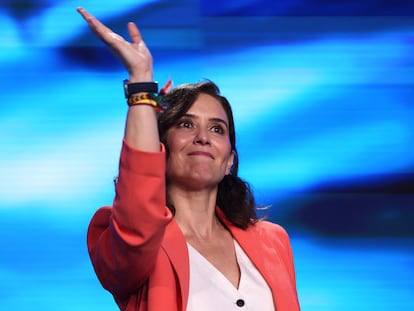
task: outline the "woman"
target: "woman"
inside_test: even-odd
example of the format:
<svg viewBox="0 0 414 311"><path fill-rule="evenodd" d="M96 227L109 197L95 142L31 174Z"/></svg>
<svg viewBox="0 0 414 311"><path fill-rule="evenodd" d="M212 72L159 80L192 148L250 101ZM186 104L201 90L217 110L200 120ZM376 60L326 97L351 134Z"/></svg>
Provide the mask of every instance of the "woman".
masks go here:
<svg viewBox="0 0 414 311"><path fill-rule="evenodd" d="M132 42L128 42L105 26L83 9L77 9L94 33L107 44L123 63L129 73L128 89L129 105L113 206L99 209L91 221L88 232L88 249L96 273L103 286L112 293L121 310L287 310L292 311L300 309L297 297L293 259L288 236L280 226L256 219L253 197L247 185L237 177L238 161L232 112L229 104L212 82L205 82L180 86L168 93L161 101L170 106L157 118L157 111L162 110L150 93L153 89L152 57L134 23L128 23L128 29Z"/></svg>

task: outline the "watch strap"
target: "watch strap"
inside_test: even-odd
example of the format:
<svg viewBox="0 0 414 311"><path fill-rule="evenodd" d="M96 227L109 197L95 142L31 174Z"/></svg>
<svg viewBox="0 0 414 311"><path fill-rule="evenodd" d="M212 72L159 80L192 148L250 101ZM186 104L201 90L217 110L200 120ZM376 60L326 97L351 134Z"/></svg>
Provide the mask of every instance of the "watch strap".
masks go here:
<svg viewBox="0 0 414 311"><path fill-rule="evenodd" d="M156 82L146 82L132 83L128 83L128 80L124 80L124 86L125 96L126 98L130 98L133 94L142 93L158 93L158 83Z"/></svg>

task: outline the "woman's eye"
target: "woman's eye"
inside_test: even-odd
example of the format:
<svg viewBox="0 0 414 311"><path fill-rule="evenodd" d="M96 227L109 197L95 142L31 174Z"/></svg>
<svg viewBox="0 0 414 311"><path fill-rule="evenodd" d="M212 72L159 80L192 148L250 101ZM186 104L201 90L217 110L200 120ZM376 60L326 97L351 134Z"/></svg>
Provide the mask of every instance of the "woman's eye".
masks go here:
<svg viewBox="0 0 414 311"><path fill-rule="evenodd" d="M187 120L183 120L185 121L182 121L178 123L178 127L185 128L191 128L192 126L192 122Z"/></svg>
<svg viewBox="0 0 414 311"><path fill-rule="evenodd" d="M211 130L212 132L220 134L224 134L224 130L222 126L218 125L216 125L212 127Z"/></svg>

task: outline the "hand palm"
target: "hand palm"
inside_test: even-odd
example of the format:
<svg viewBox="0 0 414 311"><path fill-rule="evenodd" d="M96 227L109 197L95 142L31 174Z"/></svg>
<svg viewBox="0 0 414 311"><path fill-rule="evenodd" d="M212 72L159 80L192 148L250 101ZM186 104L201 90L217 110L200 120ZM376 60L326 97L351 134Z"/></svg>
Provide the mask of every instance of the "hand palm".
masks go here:
<svg viewBox="0 0 414 311"><path fill-rule="evenodd" d="M109 28L103 24L97 19L82 8L78 8L78 11L87 22L91 30L95 33L97 37L101 39L123 63L130 75L130 80L143 81L152 81L152 57L150 52L142 38L142 37L136 25L132 22L128 23L128 29L132 42L129 42L119 35L115 33Z"/></svg>

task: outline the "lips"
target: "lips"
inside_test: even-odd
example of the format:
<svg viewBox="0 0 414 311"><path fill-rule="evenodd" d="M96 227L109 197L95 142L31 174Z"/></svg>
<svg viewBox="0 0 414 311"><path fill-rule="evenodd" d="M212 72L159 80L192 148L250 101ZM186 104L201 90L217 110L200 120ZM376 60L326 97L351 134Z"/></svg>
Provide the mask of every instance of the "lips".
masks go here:
<svg viewBox="0 0 414 311"><path fill-rule="evenodd" d="M202 156L207 157L213 159L214 159L214 157L211 153L203 151L194 151L187 154L190 156Z"/></svg>

